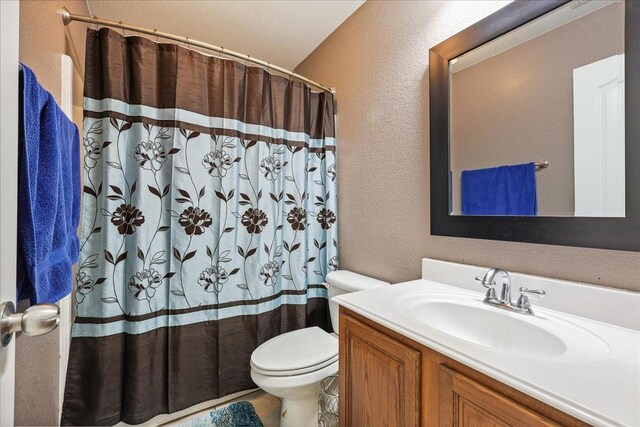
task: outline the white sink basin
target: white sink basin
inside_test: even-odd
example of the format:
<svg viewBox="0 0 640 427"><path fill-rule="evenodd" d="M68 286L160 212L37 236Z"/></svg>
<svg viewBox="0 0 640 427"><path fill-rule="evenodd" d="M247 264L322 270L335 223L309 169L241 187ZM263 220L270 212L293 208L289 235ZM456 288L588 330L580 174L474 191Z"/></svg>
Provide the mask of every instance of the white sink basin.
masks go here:
<svg viewBox="0 0 640 427"><path fill-rule="evenodd" d="M405 314L427 327L460 340L494 351L503 352L522 357L534 359L577 360L583 361L600 359L609 355L609 347L603 340L585 329L560 316L553 315L546 311L537 310L534 316L511 312L483 303L481 298L466 294L428 293L422 293L405 295L397 299L397 304Z"/></svg>

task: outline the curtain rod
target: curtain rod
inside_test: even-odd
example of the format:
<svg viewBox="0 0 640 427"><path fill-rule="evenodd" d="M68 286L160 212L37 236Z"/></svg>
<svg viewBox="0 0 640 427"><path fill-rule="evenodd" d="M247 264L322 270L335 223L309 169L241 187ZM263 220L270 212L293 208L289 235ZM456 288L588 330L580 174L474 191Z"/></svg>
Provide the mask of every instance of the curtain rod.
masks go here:
<svg viewBox="0 0 640 427"><path fill-rule="evenodd" d="M274 70L286 75L296 78L309 85L331 93L335 95L335 89L326 87L294 72L256 58L217 46L185 37L159 31L156 29L151 29L123 23L122 21L115 21L104 19L100 19L95 16L88 16L71 14L67 8L63 6L62 13L62 19L65 26L69 25L72 21L76 21L122 29L154 36L176 41L195 46L254 63L266 68Z"/></svg>

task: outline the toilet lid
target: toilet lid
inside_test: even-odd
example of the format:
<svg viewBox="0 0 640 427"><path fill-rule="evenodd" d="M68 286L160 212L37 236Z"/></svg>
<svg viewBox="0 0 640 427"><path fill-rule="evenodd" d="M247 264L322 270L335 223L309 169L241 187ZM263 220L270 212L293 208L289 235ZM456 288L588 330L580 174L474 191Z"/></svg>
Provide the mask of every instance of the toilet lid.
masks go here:
<svg viewBox="0 0 640 427"><path fill-rule="evenodd" d="M338 340L333 336L317 327L311 327L286 333L275 337L260 345L253 353L251 357L251 363L254 369L264 374L279 375L294 375L314 371L337 361L338 357Z"/></svg>

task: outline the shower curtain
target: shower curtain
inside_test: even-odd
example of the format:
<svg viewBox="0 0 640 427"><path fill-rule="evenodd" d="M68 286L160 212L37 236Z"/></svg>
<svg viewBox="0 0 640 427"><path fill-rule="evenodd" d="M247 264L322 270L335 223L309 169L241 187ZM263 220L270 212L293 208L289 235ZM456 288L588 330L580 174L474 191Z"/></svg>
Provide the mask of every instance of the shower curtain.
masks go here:
<svg viewBox="0 0 640 427"><path fill-rule="evenodd" d="M314 93L305 85L238 62L206 56L174 44L158 44L141 37L125 37L109 29L87 32L84 102L84 193L80 259L76 277L76 319L73 328L62 419L63 424L87 425L138 424L162 413L171 413L201 402L255 387L250 378L250 355L257 346L280 333L309 326L328 328L327 290L323 284L327 271L337 268L337 242L334 105L332 93Z"/></svg>

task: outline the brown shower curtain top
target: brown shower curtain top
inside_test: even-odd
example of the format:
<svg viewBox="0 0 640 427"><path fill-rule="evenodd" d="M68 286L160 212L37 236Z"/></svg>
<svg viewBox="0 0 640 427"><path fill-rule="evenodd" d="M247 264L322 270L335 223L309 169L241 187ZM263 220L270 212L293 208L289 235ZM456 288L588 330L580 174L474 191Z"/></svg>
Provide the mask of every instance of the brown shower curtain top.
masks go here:
<svg viewBox="0 0 640 427"><path fill-rule="evenodd" d="M102 29L98 32L88 29L84 89L84 96L93 99L115 99L126 103L162 108L181 109L211 117L218 117L237 120L249 124L257 124L275 129L305 133L312 139L334 138L335 134L333 94L326 92L314 92L302 82L271 74L260 67L249 67L240 62L208 56L175 44L157 44L143 37L124 37L113 30ZM173 121L158 121L156 125L185 126L197 132L212 133L226 130ZM256 135L244 134L244 139L263 139Z"/></svg>

